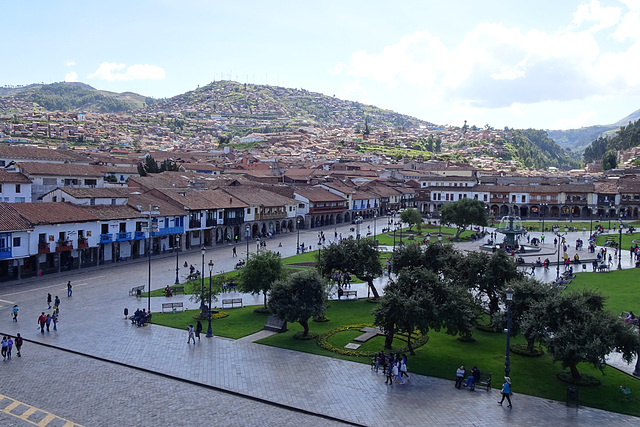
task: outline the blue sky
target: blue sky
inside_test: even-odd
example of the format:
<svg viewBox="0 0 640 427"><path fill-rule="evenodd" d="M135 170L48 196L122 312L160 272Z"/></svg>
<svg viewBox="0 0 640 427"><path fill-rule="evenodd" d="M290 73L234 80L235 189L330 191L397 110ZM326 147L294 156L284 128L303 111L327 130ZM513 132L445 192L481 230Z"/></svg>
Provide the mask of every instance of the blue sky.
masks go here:
<svg viewBox="0 0 640 427"><path fill-rule="evenodd" d="M306 89L387 108L439 124L462 125L465 120L478 126L560 129L612 123L640 108L640 0L580 1L569 0L528 2L504 0L397 1L264 1L222 2L210 0L76 2L61 0L53 2L7 2L3 4L3 33L5 37L0 70L0 85L81 81L96 88L118 92L131 91L154 97L170 97L220 79Z"/></svg>

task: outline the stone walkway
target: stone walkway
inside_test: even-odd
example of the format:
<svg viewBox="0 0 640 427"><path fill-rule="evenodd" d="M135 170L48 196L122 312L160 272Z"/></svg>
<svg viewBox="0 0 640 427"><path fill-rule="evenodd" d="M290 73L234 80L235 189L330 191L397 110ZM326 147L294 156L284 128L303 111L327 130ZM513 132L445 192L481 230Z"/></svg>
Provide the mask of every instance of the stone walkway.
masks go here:
<svg viewBox="0 0 640 427"><path fill-rule="evenodd" d="M0 333L9 334L22 333L31 351L37 351L37 344L50 346L134 369L140 369L182 381L189 381L299 410L361 425L459 425L466 424L494 426L501 425L639 425L637 418L590 408L569 409L562 403L525 395L514 385L513 410L496 405L499 395L496 390L471 392L453 388L453 381L416 375L405 385L385 386L382 375L371 371L368 365L270 347L250 342L254 337L242 340L230 340L217 337L210 339L204 337L194 345L187 344L187 332L155 325L139 328L124 319L123 308L128 307L131 312L138 306L146 306L146 301L127 296L130 287L146 282L147 263L124 264L110 269L96 269L0 288L0 322ZM59 331L42 334L36 330L36 316L46 308L45 298L48 291L62 298ZM153 260L153 288L161 288L175 279L175 257ZM222 259L229 248L210 250L210 257L216 260L216 269L232 268L235 258ZM13 302L20 305L19 322L11 322L9 311ZM200 252L186 255L180 259L199 266ZM197 306L186 297L181 295L171 298L172 302L183 301L190 309ZM65 283L70 279L74 285L73 298L67 298ZM164 298L152 298L152 311L159 311ZM295 240L295 234L282 239L286 245ZM363 284L358 286L359 296L367 292ZM266 425L278 424L276 420L265 420ZM261 298L256 297L255 304L262 304ZM283 256L291 255L280 247Z"/></svg>

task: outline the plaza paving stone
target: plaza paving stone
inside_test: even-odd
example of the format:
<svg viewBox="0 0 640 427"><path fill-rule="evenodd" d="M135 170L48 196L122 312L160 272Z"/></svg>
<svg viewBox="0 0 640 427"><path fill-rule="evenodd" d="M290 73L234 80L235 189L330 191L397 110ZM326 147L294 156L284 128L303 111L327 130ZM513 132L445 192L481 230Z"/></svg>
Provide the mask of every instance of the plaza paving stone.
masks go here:
<svg viewBox="0 0 640 427"><path fill-rule="evenodd" d="M243 340L204 337L194 345L187 343L187 330L180 330L153 325L138 328L124 318L123 308L146 307L146 300L128 296L129 288L147 281L147 262L136 262L26 281L18 286L5 286L0 289L0 333L21 333L27 341L21 362L38 363L33 357L34 352L54 362L58 357L48 355L61 349L73 352L56 370L52 367L40 377L46 390L56 385L48 377L72 375L83 388L98 389L113 400L114 407L136 397L115 398L105 389L125 390L143 374L145 383L172 381L168 387L181 404L171 404L168 412L183 413L184 395L192 400L203 391L188 381L255 398L263 403L246 402L236 406L257 419L264 413L264 425L288 425L263 405L270 402L363 425L471 425L611 425L639 425L638 418L585 407L568 409L563 403L524 395L514 383L513 410L497 405L499 392L456 390L452 381L416 375L405 385L386 386L382 375L372 372L368 365L265 346ZM48 291L62 298L59 331L42 334L36 329L36 318L46 307L45 298ZM175 279L175 258L169 256L152 260L152 288L161 288ZM165 425L157 411L142 404L144 400L163 393L150 386L143 388L141 402L137 406L133 423L153 417L157 425ZM236 262L227 247L209 251L205 259L214 258L217 269L231 269ZM15 384L16 398L35 406L42 405L25 384ZM68 419L64 410L69 403L54 401L46 404L46 410ZM200 251L182 255L180 263L200 265ZM19 322L12 322L9 314L12 303L20 304ZM197 306L185 296L172 297L171 302L183 301L189 309ZM286 247L295 248L295 234L281 238ZM66 298L66 280L72 280L74 291L72 298ZM152 298L152 311L159 312L163 298ZM205 413L198 419L219 420L224 415ZM78 399L75 404L93 409L90 401ZM15 372L16 359L2 367ZM101 425L94 423L73 419L80 424ZM285 257L291 249L279 248ZM262 304L261 297L255 297L254 304ZM320 423L330 422L303 415ZM251 297L243 295L246 305ZM42 350L39 344L51 347ZM157 405L168 404L166 399Z"/></svg>

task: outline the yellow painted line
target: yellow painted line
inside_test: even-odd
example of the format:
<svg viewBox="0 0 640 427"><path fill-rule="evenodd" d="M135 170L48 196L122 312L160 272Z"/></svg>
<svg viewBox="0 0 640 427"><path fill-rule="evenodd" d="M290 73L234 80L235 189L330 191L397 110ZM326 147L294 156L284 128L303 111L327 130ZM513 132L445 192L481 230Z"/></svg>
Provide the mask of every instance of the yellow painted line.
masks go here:
<svg viewBox="0 0 640 427"><path fill-rule="evenodd" d="M23 414L18 417L25 420L26 420L34 413L38 411L39 410L33 407L29 407Z"/></svg>
<svg viewBox="0 0 640 427"><path fill-rule="evenodd" d="M55 415L46 411L39 409L25 403L21 402L0 393L0 400L6 399L12 402L3 409L0 410L2 412L28 422L33 425L40 427L44 427L54 420L57 419L65 422L64 427L83 427L83 426ZM28 418L36 412L41 412L46 414L44 418L38 422L31 421ZM10 411L21 405L27 406L27 410L21 414L15 414Z"/></svg>
<svg viewBox="0 0 640 427"><path fill-rule="evenodd" d="M36 424L39 427L44 427L51 421L57 418L55 415L51 414L47 414L41 421Z"/></svg>

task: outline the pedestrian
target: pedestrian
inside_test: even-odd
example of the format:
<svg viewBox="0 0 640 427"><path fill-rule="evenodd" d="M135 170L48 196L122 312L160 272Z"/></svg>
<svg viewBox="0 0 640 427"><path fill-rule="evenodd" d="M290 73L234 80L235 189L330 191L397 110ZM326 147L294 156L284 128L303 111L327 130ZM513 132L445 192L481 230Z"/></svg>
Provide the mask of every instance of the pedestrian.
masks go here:
<svg viewBox="0 0 640 427"><path fill-rule="evenodd" d="M237 257L237 253L235 245L232 250L232 257Z"/></svg>
<svg viewBox="0 0 640 427"><path fill-rule="evenodd" d="M47 332L51 331L50 330L50 326L52 319L50 314L47 314L45 319L45 323Z"/></svg>
<svg viewBox="0 0 640 427"><path fill-rule="evenodd" d="M456 374L455 388L460 389L461 389L463 380L464 379L465 369L463 365L457 369Z"/></svg>
<svg viewBox="0 0 640 427"><path fill-rule="evenodd" d="M387 370L386 368L387 375L386 379L385 384L389 384L392 385L393 383L393 376L394 378L393 368L395 365L393 355L390 353L388 357L386 358L387 362Z"/></svg>
<svg viewBox="0 0 640 427"><path fill-rule="evenodd" d="M501 405L506 397L508 401L508 407L511 408L512 406L510 398L511 392L511 381L509 377L505 376L504 378L505 382L503 383L501 392L502 394L502 400L497 403Z"/></svg>
<svg viewBox="0 0 640 427"><path fill-rule="evenodd" d="M6 359L7 352L8 346L8 341L6 336L3 336L3 338L1 344L1 353L3 357L3 360Z"/></svg>
<svg viewBox="0 0 640 427"><path fill-rule="evenodd" d="M68 297L71 297L72 295L72 288L71 281L68 281L67 286L68 293Z"/></svg>
<svg viewBox="0 0 640 427"><path fill-rule="evenodd" d="M474 391L475 387L475 382L479 380L480 378L480 372L478 368L474 365L472 369L471 374L467 379L466 384L465 382L464 387L470 387L470 391Z"/></svg>
<svg viewBox="0 0 640 427"><path fill-rule="evenodd" d="M58 315L58 310L54 310L53 315L52 313L51 319L53 323L53 330L56 331L57 331Z"/></svg>
<svg viewBox="0 0 640 427"><path fill-rule="evenodd" d="M194 344L195 344L195 334L194 329L192 324L190 324L188 328L188 343L189 345L192 339Z"/></svg>
<svg viewBox="0 0 640 427"><path fill-rule="evenodd" d="M18 357L21 357L21 348L23 344L23 340L20 334L21 333L17 333L15 343L16 348Z"/></svg>
<svg viewBox="0 0 640 427"><path fill-rule="evenodd" d="M17 322L17 320L18 312L19 308L17 304L16 303L13 307L12 311L13 315L13 320Z"/></svg>
<svg viewBox="0 0 640 427"><path fill-rule="evenodd" d="M58 296L55 296L54 303L54 310L58 310L59 312L60 300Z"/></svg>
<svg viewBox="0 0 640 427"><path fill-rule="evenodd" d="M47 298L48 309L52 309L51 308L52 297L50 293L48 293Z"/></svg>
<svg viewBox="0 0 640 427"><path fill-rule="evenodd" d="M7 338L7 358L10 359L11 359L11 355L14 342L13 341L10 335Z"/></svg>
<svg viewBox="0 0 640 427"><path fill-rule="evenodd" d="M198 320L197 323L195 333L195 334L199 341L200 339L200 335L203 329L203 327L201 321Z"/></svg>
<svg viewBox="0 0 640 427"><path fill-rule="evenodd" d="M406 354L402 354L402 357L400 365L400 374L401 382L403 376L407 378L408 381L409 379L407 364L407 358Z"/></svg>
<svg viewBox="0 0 640 427"><path fill-rule="evenodd" d="M38 324L40 328L41 333L45 334L44 333L44 329L46 322L46 316L44 312L42 312L40 316L38 318Z"/></svg>
<svg viewBox="0 0 640 427"><path fill-rule="evenodd" d="M186 268L188 267L188 265L187 261L185 261L183 267Z"/></svg>

